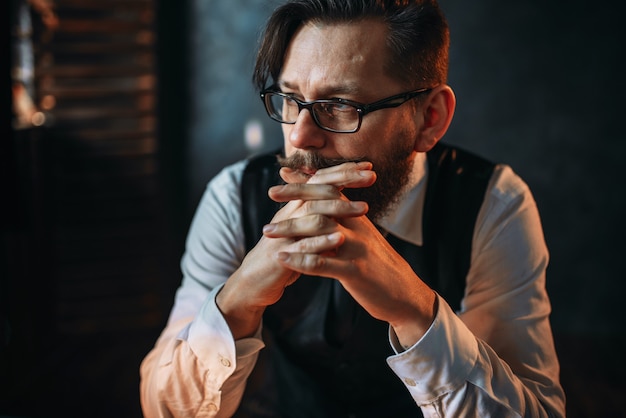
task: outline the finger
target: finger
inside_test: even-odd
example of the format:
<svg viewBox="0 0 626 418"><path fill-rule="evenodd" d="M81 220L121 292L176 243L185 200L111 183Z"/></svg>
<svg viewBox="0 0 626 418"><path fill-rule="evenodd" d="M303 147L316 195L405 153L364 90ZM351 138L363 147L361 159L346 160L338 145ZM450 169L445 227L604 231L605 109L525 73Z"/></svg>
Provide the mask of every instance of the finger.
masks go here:
<svg viewBox="0 0 626 418"><path fill-rule="evenodd" d="M335 257L319 254L291 252L280 252L275 255L276 260L283 266L288 269L304 274L317 276L328 277L332 278L338 276L334 273L340 269L340 264L344 262Z"/></svg>
<svg viewBox="0 0 626 418"><path fill-rule="evenodd" d="M342 171L347 169L360 170L371 170L373 167L373 163L366 161L362 161L360 162L347 162L324 168L317 170L317 172L322 172L330 173L338 171ZM302 180L307 180L313 176L302 171L294 169L287 167L281 167L280 171L281 175L290 176L294 182L302 182Z"/></svg>
<svg viewBox="0 0 626 418"><path fill-rule="evenodd" d="M349 170L356 171L362 170L363 171L372 170L373 164L366 161L360 162L348 162L317 170L316 173L323 174L329 174L338 173ZM282 179L289 183L304 183L314 176L309 173L305 173L301 171L287 167L282 167L279 172Z"/></svg>
<svg viewBox="0 0 626 418"><path fill-rule="evenodd" d="M368 205L364 202L355 202L344 200L335 200L322 202L314 201L304 202L301 209L302 215L295 214L286 218L274 218L271 223L264 226L263 235L274 238L285 237L297 237L317 235L330 232L336 228L338 224L337 219L355 218L365 215L368 210Z"/></svg>
<svg viewBox="0 0 626 418"><path fill-rule="evenodd" d="M283 238L306 237L317 236L330 233L335 232L338 225L336 221L327 216L316 214L301 217L286 219L276 223L267 224L263 228L263 235L270 238Z"/></svg>
<svg viewBox="0 0 626 418"><path fill-rule="evenodd" d="M341 198L341 194L338 188L332 185L320 184L306 184L296 183L294 184L290 184L275 186L271 187L268 191L268 196L273 200L277 202L283 202L295 200L328 200Z"/></svg>
<svg viewBox="0 0 626 418"><path fill-rule="evenodd" d="M308 180L307 184L331 184L340 187L354 188L367 187L371 186L376 180L376 174L372 169L372 164L368 162L361 162L357 163L346 163L320 170L319 170Z"/></svg>
<svg viewBox="0 0 626 418"><path fill-rule="evenodd" d="M287 252L310 253L320 254L323 253L331 253L345 241L345 236L340 232L334 232L334 233L311 237L301 239L292 244L285 249Z"/></svg>
<svg viewBox="0 0 626 418"><path fill-rule="evenodd" d="M280 176L285 182L290 183L305 183L310 179L311 175L306 174L301 171L292 169L287 167L282 167L279 171Z"/></svg>
<svg viewBox="0 0 626 418"><path fill-rule="evenodd" d="M306 182L309 184L327 184L336 186L340 188L349 187L349 188L370 187L376 180L376 173L371 170L373 165L369 162L347 162L339 165L318 170L313 176L291 169L283 167L280 171L281 178L287 183L301 183Z"/></svg>

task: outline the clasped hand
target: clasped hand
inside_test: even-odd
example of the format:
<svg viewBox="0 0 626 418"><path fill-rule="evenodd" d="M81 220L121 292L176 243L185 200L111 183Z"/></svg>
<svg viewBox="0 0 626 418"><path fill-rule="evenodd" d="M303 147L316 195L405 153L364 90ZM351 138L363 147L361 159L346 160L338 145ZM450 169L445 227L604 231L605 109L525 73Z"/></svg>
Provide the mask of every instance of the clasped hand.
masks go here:
<svg viewBox="0 0 626 418"><path fill-rule="evenodd" d="M370 162L346 163L320 170L311 176L284 167L280 173L286 184L269 189L269 197L278 202L287 202L263 230L263 236L257 245L246 257L237 272L231 277L218 297L218 302L235 336L237 325L255 318L259 321L265 307L278 301L287 286L293 283L301 274L305 274L339 280L347 291L374 317L388 322L393 326L401 341L406 340L409 345L416 341L429 326L433 316L434 294L415 274L405 260L395 252L366 216L367 203L349 201L341 192L344 188L369 187L375 182L376 177ZM249 322L243 333L250 334L255 328ZM237 284L237 297L233 292ZM233 311L235 304L240 309Z"/></svg>

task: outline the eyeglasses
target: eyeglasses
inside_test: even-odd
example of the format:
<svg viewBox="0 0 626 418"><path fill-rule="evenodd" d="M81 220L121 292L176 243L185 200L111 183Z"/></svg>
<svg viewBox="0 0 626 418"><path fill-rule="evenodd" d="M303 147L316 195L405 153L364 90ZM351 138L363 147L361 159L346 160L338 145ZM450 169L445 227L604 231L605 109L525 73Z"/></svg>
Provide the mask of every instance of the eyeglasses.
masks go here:
<svg viewBox="0 0 626 418"><path fill-rule="evenodd" d="M266 110L270 118L281 123L294 124L303 108L309 110L316 124L322 129L336 133L354 133L360 129L363 117L367 114L381 109L397 107L408 101L431 91L431 87L407 92L385 98L369 104L364 104L344 99L324 99L305 102L298 99L289 94L282 93L271 88L261 92L260 95L265 105Z"/></svg>

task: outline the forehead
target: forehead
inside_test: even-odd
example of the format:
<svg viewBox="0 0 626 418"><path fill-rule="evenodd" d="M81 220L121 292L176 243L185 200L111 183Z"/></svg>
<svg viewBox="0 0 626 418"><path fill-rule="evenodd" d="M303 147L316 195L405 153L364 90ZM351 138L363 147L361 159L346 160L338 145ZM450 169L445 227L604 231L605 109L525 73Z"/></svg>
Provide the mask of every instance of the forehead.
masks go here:
<svg viewBox="0 0 626 418"><path fill-rule="evenodd" d="M375 97L377 88L387 89L389 83L394 83L385 70L385 66L388 61L388 51L386 46L387 26L379 20L368 19L350 23L327 23L309 22L302 26L294 35L287 49L279 82L282 86L301 92L302 94L319 95L330 93L358 94L362 90L370 91Z"/></svg>

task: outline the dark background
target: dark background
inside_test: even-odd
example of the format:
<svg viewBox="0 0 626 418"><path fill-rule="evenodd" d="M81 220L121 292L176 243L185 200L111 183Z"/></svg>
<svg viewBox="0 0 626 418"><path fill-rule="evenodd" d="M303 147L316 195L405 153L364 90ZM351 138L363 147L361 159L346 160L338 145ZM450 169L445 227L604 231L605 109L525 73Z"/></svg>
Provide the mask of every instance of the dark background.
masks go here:
<svg viewBox="0 0 626 418"><path fill-rule="evenodd" d="M10 131L2 142L2 243L0 299L4 342L0 352L0 416L140 417L138 401L138 364L154 342L166 318L180 275L177 269L190 219L207 181L225 164L281 143L279 125L268 120L250 81L258 31L277 1L251 0L166 2L136 1L154 10L154 69L157 80L153 151L140 155L94 157L95 137L78 138L73 126L82 122L71 118L40 128ZM584 1L522 2L440 0L452 30L450 82L458 97L457 113L446 140L513 167L529 185L537 200L551 257L547 284L553 306L552 322L561 361L570 417L625 417L624 383L626 342L623 274L625 189L623 115L625 106L623 5L618 1L592 4ZM104 184L127 192L111 204L109 191L91 199L89 191ZM71 1L57 1L61 23L55 41L63 36L63 12ZM147 166L152 167L141 179L131 174ZM90 144L89 159L82 153L85 142ZM95 179L96 183L76 183L77 179ZM83 37L80 31L65 36Z"/></svg>

